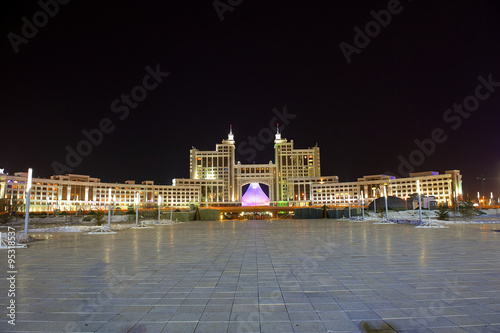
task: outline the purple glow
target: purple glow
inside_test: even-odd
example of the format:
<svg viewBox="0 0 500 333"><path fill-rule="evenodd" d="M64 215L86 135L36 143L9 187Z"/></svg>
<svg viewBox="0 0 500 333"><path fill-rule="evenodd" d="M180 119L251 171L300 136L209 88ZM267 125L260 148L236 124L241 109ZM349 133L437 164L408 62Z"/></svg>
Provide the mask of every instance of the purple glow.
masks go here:
<svg viewBox="0 0 500 333"><path fill-rule="evenodd" d="M242 197L242 206L269 206L270 202L269 198L268 197L264 192L258 183L251 183L248 188L244 195Z"/></svg>

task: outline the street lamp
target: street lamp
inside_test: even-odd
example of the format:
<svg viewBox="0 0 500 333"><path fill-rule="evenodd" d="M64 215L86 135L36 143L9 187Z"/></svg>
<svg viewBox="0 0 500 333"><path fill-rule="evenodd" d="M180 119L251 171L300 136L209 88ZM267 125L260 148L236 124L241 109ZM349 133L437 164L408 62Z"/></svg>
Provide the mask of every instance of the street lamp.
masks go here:
<svg viewBox="0 0 500 333"><path fill-rule="evenodd" d="M420 223L422 223L422 219L421 202L420 185L419 181L417 178L416 183L417 190L419 205L419 217Z"/></svg>
<svg viewBox="0 0 500 333"><path fill-rule="evenodd" d="M376 193L375 188L372 188L372 190L374 201L373 199L374 207L374 214L376 214L376 196L375 198Z"/></svg>
<svg viewBox="0 0 500 333"><path fill-rule="evenodd" d="M388 186L384 185L384 189L385 205L386 215L386 219L387 223L389 221L388 216L388 202L387 191L387 187Z"/></svg>
<svg viewBox="0 0 500 333"><path fill-rule="evenodd" d="M110 188L109 187L108 194L108 224L108 228L110 228L111 224L111 210L112 200L111 193L112 189Z"/></svg>
<svg viewBox="0 0 500 333"><path fill-rule="evenodd" d="M158 223L160 223L161 207L162 197L159 193L158 198Z"/></svg>
<svg viewBox="0 0 500 333"><path fill-rule="evenodd" d="M361 201L362 215L362 219L364 222L364 192L365 191L361 190Z"/></svg>
<svg viewBox="0 0 500 333"><path fill-rule="evenodd" d="M138 224L138 218L139 202L139 194L140 193L136 192L135 200L136 210L136 227Z"/></svg>
<svg viewBox="0 0 500 333"><path fill-rule="evenodd" d="M351 218L351 212L350 197L350 193L348 193L348 202L349 214L349 218Z"/></svg>
<svg viewBox="0 0 500 333"><path fill-rule="evenodd" d="M30 196L31 189L32 185L32 168L29 168L28 171L28 176L26 190L26 200L25 219L25 229L24 233L27 234L28 232L29 216Z"/></svg>

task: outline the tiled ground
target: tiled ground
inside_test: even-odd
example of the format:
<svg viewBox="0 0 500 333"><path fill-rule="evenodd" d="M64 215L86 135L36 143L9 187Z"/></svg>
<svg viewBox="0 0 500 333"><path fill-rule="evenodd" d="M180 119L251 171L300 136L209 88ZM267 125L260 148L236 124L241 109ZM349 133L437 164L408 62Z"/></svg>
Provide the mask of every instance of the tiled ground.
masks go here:
<svg viewBox="0 0 500 333"><path fill-rule="evenodd" d="M500 232L494 232L500 225L461 225L443 229L417 229L407 225L376 225L364 222L340 222L329 220L285 220L277 221L193 222L142 230L128 230L112 235L64 234L33 244L27 249L17 249L17 326L6 324L7 282L2 277L0 297L2 311L0 332L280 332L500 332ZM7 259L3 249L0 275L5 278Z"/></svg>

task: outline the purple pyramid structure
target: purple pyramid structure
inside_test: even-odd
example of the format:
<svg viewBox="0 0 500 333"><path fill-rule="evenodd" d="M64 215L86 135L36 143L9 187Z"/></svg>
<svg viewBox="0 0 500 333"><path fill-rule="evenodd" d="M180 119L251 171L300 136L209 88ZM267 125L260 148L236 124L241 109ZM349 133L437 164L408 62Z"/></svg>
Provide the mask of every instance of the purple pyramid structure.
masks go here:
<svg viewBox="0 0 500 333"><path fill-rule="evenodd" d="M269 198L268 197L264 192L260 186L259 183L251 183L248 188L244 195L242 197L242 206L269 206L270 202Z"/></svg>

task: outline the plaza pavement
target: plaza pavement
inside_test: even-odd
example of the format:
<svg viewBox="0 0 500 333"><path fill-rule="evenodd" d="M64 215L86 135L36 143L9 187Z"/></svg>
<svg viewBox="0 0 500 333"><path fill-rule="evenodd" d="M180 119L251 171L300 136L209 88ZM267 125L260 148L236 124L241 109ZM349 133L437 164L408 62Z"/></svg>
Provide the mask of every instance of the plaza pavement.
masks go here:
<svg viewBox="0 0 500 333"><path fill-rule="evenodd" d="M2 312L0 332L294 332L500 332L500 231L500 225L454 225L446 229L417 229L409 225L377 225L366 222L352 222L329 220L274 220L263 221L190 222L141 230L125 230L113 235L89 235L81 233L57 234L17 251L16 310L16 326L7 324L7 254L2 251L0 297Z"/></svg>

